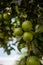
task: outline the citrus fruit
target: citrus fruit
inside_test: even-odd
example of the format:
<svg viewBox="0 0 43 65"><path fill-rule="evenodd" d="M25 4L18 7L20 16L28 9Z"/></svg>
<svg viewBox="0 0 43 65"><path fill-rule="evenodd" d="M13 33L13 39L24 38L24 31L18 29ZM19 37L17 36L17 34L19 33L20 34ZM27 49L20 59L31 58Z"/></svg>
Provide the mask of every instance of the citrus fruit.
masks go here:
<svg viewBox="0 0 43 65"><path fill-rule="evenodd" d="M30 41L34 38L33 37L32 33L28 32L25 32L23 35L23 40L26 41Z"/></svg>
<svg viewBox="0 0 43 65"><path fill-rule="evenodd" d="M27 58L27 60L26 65L40 65L40 63L39 59L35 56L31 56Z"/></svg>
<svg viewBox="0 0 43 65"><path fill-rule="evenodd" d="M31 21L26 20L26 22L25 20L22 24L22 27L24 31L30 31L32 29L32 25Z"/></svg>
<svg viewBox="0 0 43 65"><path fill-rule="evenodd" d="M11 17L10 16L8 13L4 13L3 16L4 19L7 20Z"/></svg>
<svg viewBox="0 0 43 65"><path fill-rule="evenodd" d="M15 36L21 36L23 32L21 28L15 28L14 33Z"/></svg>

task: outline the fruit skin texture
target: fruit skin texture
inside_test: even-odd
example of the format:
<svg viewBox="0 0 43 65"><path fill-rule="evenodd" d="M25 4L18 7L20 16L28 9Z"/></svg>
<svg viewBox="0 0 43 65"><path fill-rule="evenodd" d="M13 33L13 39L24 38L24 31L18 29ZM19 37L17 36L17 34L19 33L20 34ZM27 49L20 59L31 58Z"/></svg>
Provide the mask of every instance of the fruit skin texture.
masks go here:
<svg viewBox="0 0 43 65"><path fill-rule="evenodd" d="M11 17L10 16L8 13L4 13L3 16L4 19L7 20Z"/></svg>
<svg viewBox="0 0 43 65"><path fill-rule="evenodd" d="M31 21L26 20L26 21L23 22L22 25L23 30L27 32L28 31L32 30L32 25Z"/></svg>
<svg viewBox="0 0 43 65"><path fill-rule="evenodd" d="M15 28L14 33L15 36L21 36L23 32L21 28Z"/></svg>
<svg viewBox="0 0 43 65"><path fill-rule="evenodd" d="M27 60L26 65L40 65L40 63L39 59L35 56L31 56L27 58Z"/></svg>
<svg viewBox="0 0 43 65"><path fill-rule="evenodd" d="M23 40L26 41L31 41L33 38L33 34L29 32L25 32L23 35Z"/></svg>

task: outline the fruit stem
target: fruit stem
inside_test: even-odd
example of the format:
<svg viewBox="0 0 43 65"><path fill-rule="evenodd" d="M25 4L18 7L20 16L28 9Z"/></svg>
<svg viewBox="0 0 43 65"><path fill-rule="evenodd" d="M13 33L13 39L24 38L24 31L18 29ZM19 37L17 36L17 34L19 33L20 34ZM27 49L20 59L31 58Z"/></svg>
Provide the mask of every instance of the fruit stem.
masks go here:
<svg viewBox="0 0 43 65"><path fill-rule="evenodd" d="M32 50L31 42L27 41L26 43L28 51L29 56L30 54L30 53Z"/></svg>

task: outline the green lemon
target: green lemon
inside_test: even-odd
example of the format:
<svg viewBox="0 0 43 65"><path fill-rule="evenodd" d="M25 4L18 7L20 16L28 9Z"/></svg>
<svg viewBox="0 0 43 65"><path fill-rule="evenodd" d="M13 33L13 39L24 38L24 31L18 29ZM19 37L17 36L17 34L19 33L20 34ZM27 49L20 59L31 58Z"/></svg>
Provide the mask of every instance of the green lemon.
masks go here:
<svg viewBox="0 0 43 65"><path fill-rule="evenodd" d="M23 32L21 28L15 28L14 33L15 36L21 36Z"/></svg>
<svg viewBox="0 0 43 65"><path fill-rule="evenodd" d="M22 27L24 31L28 31L32 30L32 25L31 21L26 20L26 22L25 20L22 24Z"/></svg>
<svg viewBox="0 0 43 65"><path fill-rule="evenodd" d="M40 65L40 63L39 59L35 56L31 56L27 58L27 60L26 65Z"/></svg>
<svg viewBox="0 0 43 65"><path fill-rule="evenodd" d="M23 40L26 41L31 41L33 38L33 34L29 32L25 32L23 35Z"/></svg>
<svg viewBox="0 0 43 65"><path fill-rule="evenodd" d="M8 13L4 13L3 16L3 17L5 20L9 20L10 16Z"/></svg>

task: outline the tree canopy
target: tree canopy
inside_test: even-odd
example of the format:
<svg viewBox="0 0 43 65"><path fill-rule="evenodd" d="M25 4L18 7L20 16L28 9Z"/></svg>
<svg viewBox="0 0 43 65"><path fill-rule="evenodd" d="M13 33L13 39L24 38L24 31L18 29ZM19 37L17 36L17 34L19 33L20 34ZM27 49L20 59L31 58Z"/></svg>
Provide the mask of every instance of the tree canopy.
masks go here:
<svg viewBox="0 0 43 65"><path fill-rule="evenodd" d="M0 47L3 47L8 54L10 54L10 51L14 48L12 47L11 46L9 50L8 47L8 42L9 40L13 40L13 37L17 39L17 41L16 40L15 44L13 44L14 46L17 42L18 43L18 46L19 52L22 48L27 47L28 51L28 56L25 57L27 58L29 56L37 56L38 58L42 57L43 53L43 0L0 0ZM26 64L29 65L36 65L34 64ZM26 63L22 64L20 65L26 65L24 64ZM40 65L39 63L38 65ZM37 65L37 62L36 63Z"/></svg>

